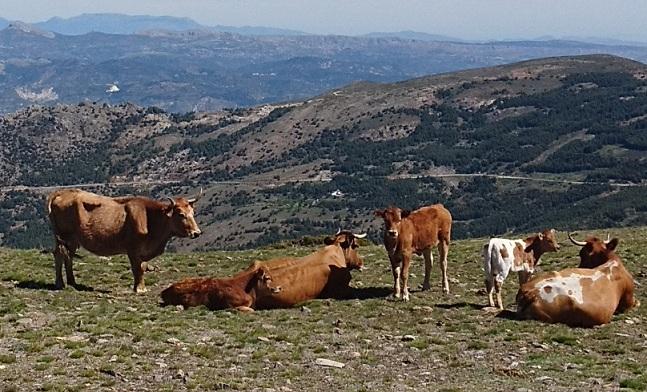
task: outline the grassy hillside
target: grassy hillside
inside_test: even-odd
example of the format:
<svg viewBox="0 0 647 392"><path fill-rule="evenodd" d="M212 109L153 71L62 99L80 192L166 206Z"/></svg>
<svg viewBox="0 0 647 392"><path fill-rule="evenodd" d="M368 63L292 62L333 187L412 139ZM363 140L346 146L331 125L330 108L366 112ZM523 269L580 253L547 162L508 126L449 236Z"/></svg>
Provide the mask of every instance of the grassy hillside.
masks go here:
<svg viewBox="0 0 647 392"><path fill-rule="evenodd" d="M48 186L129 181L140 183L134 188L98 186L88 188L109 194L140 193L161 196L193 192L202 186L208 195L197 205L204 236L193 242L175 242L173 246L206 249L255 247L285 239L324 233L341 226L369 232L371 238L378 239L380 222L373 218L372 210L392 204L408 208L442 201L454 215L454 237L462 238L541 229L547 226L568 230L592 227L647 225L647 199L643 198L647 169L647 65L612 56L581 56L546 59L427 77L391 84L359 83L304 101L203 114L170 114L154 107L82 103L78 105L31 108L0 118L0 180L7 185ZM3 245L25 247L46 246L49 242L42 204L48 188L24 192L22 188L5 187L0 207L0 230Z"/></svg>
<svg viewBox="0 0 647 392"><path fill-rule="evenodd" d="M372 244L358 249L368 269L353 273L354 300L316 300L294 309L261 311L250 314L194 308L186 311L158 307L159 293L172 282L188 276L226 276L238 271L256 259L307 254L314 248L290 247L279 249L261 248L247 251L176 254L167 253L154 261L159 270L145 275L149 293L137 296L130 292L132 276L124 256L103 260L91 255L75 261L76 278L86 289L52 291L54 276L52 257L38 252L0 249L0 386L5 390L266 390L287 391L332 389L346 391L418 390L458 391L541 390L561 391L586 390L647 390L646 306L614 318L610 325L593 329L575 329L507 318L514 309L515 279L511 276L504 286L505 312L499 316L480 309L486 303L479 254L483 239L453 241L449 255L450 296L442 295L438 266L432 271L432 290L424 293L415 290L409 303L386 300L393 282L384 248ZM644 304L647 293L646 227L629 229L598 230L591 233L603 236L608 232L622 240L617 251L638 283L637 296ZM544 272L577 265L579 248L570 245L563 231L557 235L563 246L559 253L548 253L541 259ZM423 259L415 258L410 281L413 288L422 283ZM343 369L327 368L314 364L317 357L344 362Z"/></svg>

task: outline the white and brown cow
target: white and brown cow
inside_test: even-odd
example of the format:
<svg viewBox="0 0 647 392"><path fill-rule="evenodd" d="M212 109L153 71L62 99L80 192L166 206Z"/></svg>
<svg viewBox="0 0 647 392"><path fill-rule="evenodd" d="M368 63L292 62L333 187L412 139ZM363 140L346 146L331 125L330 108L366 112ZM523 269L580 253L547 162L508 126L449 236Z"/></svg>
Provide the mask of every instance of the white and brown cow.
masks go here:
<svg viewBox="0 0 647 392"><path fill-rule="evenodd" d="M491 308L495 306L493 294L496 291L497 303L498 308L503 310L501 288L510 271L517 272L520 285L526 282L534 272L535 267L539 264L540 258L545 252L556 252L559 248L554 229L547 229L542 232L535 234L524 239L513 239L491 238L488 243L484 245L482 251L486 290L488 294L489 304Z"/></svg>
<svg viewBox="0 0 647 392"><path fill-rule="evenodd" d="M615 238L607 242L595 237L589 237L586 241L576 242L569 236L574 243L583 247L580 251L581 265L587 265L591 268L571 268L546 274L533 278L521 286L517 295L517 314L520 319L533 319L550 323L561 323L575 327L589 327L609 323L614 313L623 312L640 305L634 294L634 280L623 264L621 260L615 253L619 240Z"/></svg>

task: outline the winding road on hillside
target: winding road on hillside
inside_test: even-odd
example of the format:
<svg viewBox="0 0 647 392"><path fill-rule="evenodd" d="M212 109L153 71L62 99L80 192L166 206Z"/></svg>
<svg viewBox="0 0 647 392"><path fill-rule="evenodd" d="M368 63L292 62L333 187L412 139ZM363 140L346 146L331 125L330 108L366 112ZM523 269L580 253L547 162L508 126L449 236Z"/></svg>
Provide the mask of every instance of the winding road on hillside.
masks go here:
<svg viewBox="0 0 647 392"><path fill-rule="evenodd" d="M525 181L574 185L605 185L618 188L635 187L646 187L647 183L624 183L583 181L529 177L524 176L481 173L456 173L450 174L408 175L386 176L386 178L394 180L400 179L441 178L471 178L482 177L503 180ZM150 186L174 184L178 184L184 182L179 180L147 180L145 181L125 181L102 183L83 183L64 185L38 186L16 185L12 186L0 187L0 192L23 191L27 191L41 193L50 192L56 189L67 188L94 188L104 186L116 187L137 186ZM269 181L265 179L216 181L202 185L208 188L223 185L255 185L259 188L267 188L276 187L292 183L305 183L328 182L332 180L329 178L298 178L294 179L287 179L279 181Z"/></svg>

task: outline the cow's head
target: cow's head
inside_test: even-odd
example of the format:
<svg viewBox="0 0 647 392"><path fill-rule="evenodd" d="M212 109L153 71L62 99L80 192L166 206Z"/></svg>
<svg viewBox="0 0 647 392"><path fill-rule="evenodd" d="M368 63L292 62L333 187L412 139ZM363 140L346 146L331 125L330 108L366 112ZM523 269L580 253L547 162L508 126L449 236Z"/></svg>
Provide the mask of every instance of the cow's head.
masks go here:
<svg viewBox="0 0 647 392"><path fill-rule="evenodd" d="M273 281L270 273L267 267L261 266L256 269L254 273L254 278L251 280L249 289L254 288L257 293L263 293L276 294L281 292L282 288L281 286L273 286Z"/></svg>
<svg viewBox="0 0 647 392"><path fill-rule="evenodd" d="M174 198L167 198L169 201L169 205L164 209L171 222L171 232L177 236L182 237L196 238L202 233L194 217L194 210L193 205L202 196L202 188L199 194L192 198L187 199L182 197Z"/></svg>
<svg viewBox="0 0 647 392"><path fill-rule="evenodd" d="M359 246L358 239L366 238L366 234L355 234L346 230L339 230L333 237L328 237L323 241L327 245L335 245L340 246L343 252L347 268L356 269L362 270L363 266L363 261L356 251Z"/></svg>
<svg viewBox="0 0 647 392"><path fill-rule="evenodd" d="M391 206L386 209L382 210L378 210L374 211L374 215L378 216L383 218L385 226L385 238L390 238L395 239L398 237L402 220L408 216L411 212L395 207Z"/></svg>
<svg viewBox="0 0 647 392"><path fill-rule="evenodd" d="M555 252L559 250L560 246L557 241L556 231L553 229L545 229L545 230L532 236L533 242L525 249L528 251L535 249L542 254L546 252Z"/></svg>
<svg viewBox="0 0 647 392"><path fill-rule="evenodd" d="M609 238L605 241L595 237L589 237L584 241L575 240L569 232L568 236L572 243L582 247L579 253L580 257L580 261L579 268L595 268L605 263L615 256L615 250L619 242L620 241L616 238L609 240Z"/></svg>

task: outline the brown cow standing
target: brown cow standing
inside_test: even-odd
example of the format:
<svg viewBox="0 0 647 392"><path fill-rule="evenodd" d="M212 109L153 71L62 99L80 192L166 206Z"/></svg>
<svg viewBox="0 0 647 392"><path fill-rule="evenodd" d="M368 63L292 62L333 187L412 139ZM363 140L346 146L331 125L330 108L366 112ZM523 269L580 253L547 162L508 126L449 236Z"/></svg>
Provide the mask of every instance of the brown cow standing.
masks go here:
<svg viewBox="0 0 647 392"><path fill-rule="evenodd" d="M550 323L561 323L576 327L592 327L610 322L614 313L623 312L639 305L639 301L634 297L634 280L614 251L619 241L615 238L607 242L595 237L589 237L586 241L573 243L583 246L580 252L581 261L580 265L586 265L591 268L571 268L542 275L532 279L521 286L517 295L517 313L520 319L533 319Z"/></svg>
<svg viewBox="0 0 647 392"><path fill-rule="evenodd" d="M260 265L267 267L273 278L273 286L282 290L278 293L257 293L256 307L260 309L281 308L291 307L299 303L318 298L333 297L343 297L348 293L352 269L362 269L363 262L357 253L357 238L362 238L366 235L355 235L348 231L341 231L334 236L326 239L327 246L307 256L292 259L284 258L260 262L255 262L247 269L252 269Z"/></svg>
<svg viewBox="0 0 647 392"><path fill-rule="evenodd" d="M412 212L404 211L396 207L390 207L384 210L376 210L375 215L383 218L385 223L384 244L390 259L394 280L394 297L409 301L408 278L410 261L413 253L424 256L425 262L425 275L422 290L430 289L430 276L433 263L432 247L437 245L441 262L442 286L444 292L449 294L449 286L447 274L447 257L450 243L452 219L450 212L441 204L436 204L431 206L422 207Z"/></svg>
<svg viewBox="0 0 647 392"><path fill-rule="evenodd" d="M168 240L174 236L195 238L202 234L194 218L193 205L200 196L188 200L180 197L163 202L144 197L124 197L112 198L76 189L56 191L49 195L47 202L48 213L56 243L54 251L56 275L56 288L63 289L62 267L65 263L67 283L74 286L75 282L72 265L72 259L78 248L82 247L96 255L107 256L118 254L128 254L134 279L134 292L146 292L143 277L146 266L146 262L163 253Z"/></svg>
<svg viewBox="0 0 647 392"><path fill-rule="evenodd" d="M249 269L232 277L220 279L212 278L189 278L173 284L161 292L163 305L181 305L185 308L204 305L211 310L218 310L232 308L242 311L254 311L258 291L266 293L277 294L281 289L273 286L271 275L266 267L260 266L255 268Z"/></svg>

